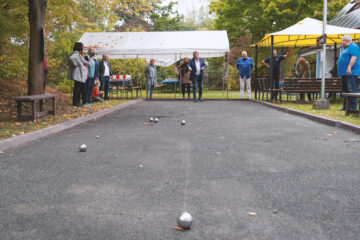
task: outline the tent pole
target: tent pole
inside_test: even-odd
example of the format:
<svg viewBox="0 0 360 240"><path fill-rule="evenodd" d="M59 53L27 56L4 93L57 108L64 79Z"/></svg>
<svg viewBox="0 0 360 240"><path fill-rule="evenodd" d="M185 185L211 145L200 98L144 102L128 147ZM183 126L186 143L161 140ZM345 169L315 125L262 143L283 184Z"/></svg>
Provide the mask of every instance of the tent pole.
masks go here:
<svg viewBox="0 0 360 240"><path fill-rule="evenodd" d="M225 67L226 69L225 62L225 56L226 52L223 57L223 69L224 73L223 80L223 85L222 83L223 87L223 96L224 94L224 84L226 71Z"/></svg>
<svg viewBox="0 0 360 240"><path fill-rule="evenodd" d="M177 88L176 79L175 81L175 100L177 96ZM177 54L175 54L175 61L174 66L176 67L177 58ZM174 73L175 75L175 70Z"/></svg>
<svg viewBox="0 0 360 240"><path fill-rule="evenodd" d="M181 78L181 70L180 72L178 71L177 70L178 75L176 76L179 80L180 92L182 87ZM179 63L181 64L182 55L180 52L180 62ZM176 63L175 64L175 68L177 68Z"/></svg>
<svg viewBox="0 0 360 240"><path fill-rule="evenodd" d="M139 58L137 53L137 66L136 81L136 86L138 86L138 81L139 83L138 79L139 81Z"/></svg>
<svg viewBox="0 0 360 240"><path fill-rule="evenodd" d="M272 103L273 99L273 86L274 84L273 73L274 75L273 71L274 59L273 55L274 47L274 37L275 36L271 35L271 39L270 56L270 75L269 73L270 81L270 91L271 89L270 94L271 92L270 96L270 100Z"/></svg>
<svg viewBox="0 0 360 240"><path fill-rule="evenodd" d="M324 40L323 47L323 69L322 73L321 90L321 99L324 99L325 97L325 80L326 72L325 74L326 68L326 34L327 16L327 0L324 0L324 4L323 19L323 36Z"/></svg>
<svg viewBox="0 0 360 240"><path fill-rule="evenodd" d="M227 101L229 98L229 72L230 56L230 52L228 52L227 65L226 78L227 76Z"/></svg>
<svg viewBox="0 0 360 240"><path fill-rule="evenodd" d="M256 44L255 49L255 99L257 99L257 86L258 88L257 84L258 68L257 69L258 55L258 47Z"/></svg>
<svg viewBox="0 0 360 240"><path fill-rule="evenodd" d="M336 70L337 68L337 43L335 43L334 46L334 66Z"/></svg>

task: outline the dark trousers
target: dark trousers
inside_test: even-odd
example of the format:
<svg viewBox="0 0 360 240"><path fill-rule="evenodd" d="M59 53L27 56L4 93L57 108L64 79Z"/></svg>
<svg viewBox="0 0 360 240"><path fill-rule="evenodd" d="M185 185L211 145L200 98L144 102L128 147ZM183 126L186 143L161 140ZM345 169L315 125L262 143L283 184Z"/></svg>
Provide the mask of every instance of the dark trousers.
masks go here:
<svg viewBox="0 0 360 240"><path fill-rule="evenodd" d="M280 73L279 73L275 71L273 73L273 84L275 84L274 87L274 89L278 89L280 88L279 85ZM273 92L273 94L271 98L274 99L274 98L276 99L278 95L278 92ZM271 87L271 80L269 86Z"/></svg>
<svg viewBox="0 0 360 240"><path fill-rule="evenodd" d="M342 81L342 91L344 92L353 93L357 93L358 91L357 76L343 76L341 77ZM349 109L352 110L356 110L357 108L357 98L350 97L350 104ZM346 108L346 100L344 97L344 108Z"/></svg>
<svg viewBox="0 0 360 240"><path fill-rule="evenodd" d="M300 93L300 100L305 101L305 93ZM312 101L312 98L311 93L307 93L308 100L311 101Z"/></svg>
<svg viewBox="0 0 360 240"><path fill-rule="evenodd" d="M95 83L95 79L93 78L87 78L86 83L86 103L90 103L91 101L91 97L92 93Z"/></svg>
<svg viewBox="0 0 360 240"><path fill-rule="evenodd" d="M190 84L182 84L181 86L183 98L185 98L185 91L187 87L188 98L190 98Z"/></svg>
<svg viewBox="0 0 360 240"><path fill-rule="evenodd" d="M44 69L44 91L46 88L47 81L48 69Z"/></svg>
<svg viewBox="0 0 360 240"><path fill-rule="evenodd" d="M80 101L80 97L82 98L82 102L83 104L86 103L86 84L81 82L75 81L74 81L73 98L73 105L76 106L80 106L81 102Z"/></svg>
<svg viewBox="0 0 360 240"><path fill-rule="evenodd" d="M200 101L202 99L203 85L203 78L202 80L201 76L195 76L194 80L193 81L194 86L193 87L193 96L194 100L196 100L197 88L199 88L199 97Z"/></svg>
<svg viewBox="0 0 360 240"><path fill-rule="evenodd" d="M109 76L105 76L102 78L102 82L101 89L103 89L104 93L104 98L105 100L109 100L109 96L110 82L110 78Z"/></svg>

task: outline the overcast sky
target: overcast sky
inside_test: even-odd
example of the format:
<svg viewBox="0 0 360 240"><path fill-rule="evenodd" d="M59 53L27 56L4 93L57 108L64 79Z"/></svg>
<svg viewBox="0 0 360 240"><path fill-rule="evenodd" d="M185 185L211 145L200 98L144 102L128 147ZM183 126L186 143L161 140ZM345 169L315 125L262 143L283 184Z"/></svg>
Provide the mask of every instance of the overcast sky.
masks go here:
<svg viewBox="0 0 360 240"><path fill-rule="evenodd" d="M206 6L208 5L210 0L178 0L179 6L179 11L180 13L186 15L184 16L188 15L186 14L189 10L198 9L202 6ZM176 0L164 0L161 2L165 5L169 3L171 1L176 2Z"/></svg>

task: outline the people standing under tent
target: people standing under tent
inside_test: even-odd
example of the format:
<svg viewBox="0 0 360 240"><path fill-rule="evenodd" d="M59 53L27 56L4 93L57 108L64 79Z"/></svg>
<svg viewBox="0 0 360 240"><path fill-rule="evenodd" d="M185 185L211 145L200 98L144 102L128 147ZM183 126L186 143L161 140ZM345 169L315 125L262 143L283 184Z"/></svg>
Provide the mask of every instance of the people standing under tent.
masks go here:
<svg viewBox="0 0 360 240"><path fill-rule="evenodd" d="M193 94L194 102L198 102L196 95L197 89L198 87L199 89L199 101L201 102L203 101L202 97L203 87L203 83L204 71L206 67L205 60L199 57L199 53L200 52L196 51L193 54L193 58L189 61L188 66L189 70L191 71L190 76L190 80L192 81L193 85Z"/></svg>
<svg viewBox="0 0 360 240"><path fill-rule="evenodd" d="M299 61L296 68L297 72L298 78L307 79L311 78L311 72L310 63L304 58L302 56L299 60ZM300 93L300 99L301 101L305 101L305 95L304 93ZM308 99L310 101L312 101L311 94L312 93L307 93Z"/></svg>
<svg viewBox="0 0 360 240"><path fill-rule="evenodd" d="M149 100L149 99L151 100L153 96L153 91L156 84L157 86L157 72L155 64L155 59L151 59L150 62L150 64L145 68L146 86L147 84L146 99Z"/></svg>
<svg viewBox="0 0 360 240"><path fill-rule="evenodd" d="M244 95L244 91L245 85L246 83L247 94L247 98L251 100L251 72L254 66L254 62L253 62L252 58L248 57L247 52L243 50L242 54L242 58L241 56L236 64L236 66L239 72L240 88L240 98L243 99Z"/></svg>
<svg viewBox="0 0 360 240"><path fill-rule="evenodd" d="M90 65L90 62L86 61L83 56L84 53L83 48L83 43L79 42L76 42L73 49L73 53L70 55L69 60L68 79L74 81L73 98L73 105L78 107L82 107L86 102L86 87L85 83L87 78L87 72L86 67ZM80 96L82 99L82 104L81 104L80 100ZM94 57L91 57L90 60L94 60Z"/></svg>
<svg viewBox="0 0 360 240"><path fill-rule="evenodd" d="M344 50L340 56L338 62L338 76L340 76L342 80L342 91L349 93L358 93L358 88L357 79L360 74L360 57L359 46L352 42L352 36L346 35L342 37L342 45L344 48ZM350 98L349 110L357 110L357 98ZM346 110L346 102L344 97L344 102L343 106L340 110Z"/></svg>
<svg viewBox="0 0 360 240"><path fill-rule="evenodd" d="M95 59L96 53L96 49L92 48L91 47L88 51L88 55L86 57L85 55L85 60L89 61L90 63L89 67L88 65L88 70L86 84L86 101L85 105L87 106L91 106L90 104L92 101L92 92L95 85L95 80L99 78L99 64L96 58ZM90 60L92 56L93 58L94 59Z"/></svg>
<svg viewBox="0 0 360 240"><path fill-rule="evenodd" d="M104 100L109 100L110 79L110 77L113 75L110 62L109 61L109 56L107 55L103 55L103 58L101 62L100 60L99 67L99 74L100 86L100 90L104 91Z"/></svg>
<svg viewBox="0 0 360 240"><path fill-rule="evenodd" d="M273 82L275 85L275 89L279 89L280 73L280 67L281 61L286 59L289 55L290 51L290 47L285 55L277 55L277 51L275 49L273 52L273 57L272 55L273 61ZM262 61L262 64L269 68L269 79L271 85L270 73L271 69L270 70L271 57L268 57ZM277 98L278 93L276 92L274 92L272 98Z"/></svg>
<svg viewBox="0 0 360 240"><path fill-rule="evenodd" d="M185 99L185 91L187 88L188 99L190 99L190 90L191 86L190 86L192 82L190 80L190 71L188 65L190 61L190 59L186 57L185 57L182 62L177 68L180 74L181 87L182 91L183 99Z"/></svg>

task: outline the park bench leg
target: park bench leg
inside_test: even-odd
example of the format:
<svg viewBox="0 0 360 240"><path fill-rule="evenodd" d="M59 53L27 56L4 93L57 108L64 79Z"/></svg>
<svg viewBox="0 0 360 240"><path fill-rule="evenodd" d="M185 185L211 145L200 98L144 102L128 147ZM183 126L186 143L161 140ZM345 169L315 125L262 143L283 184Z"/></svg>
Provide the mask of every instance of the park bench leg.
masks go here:
<svg viewBox="0 0 360 240"><path fill-rule="evenodd" d="M18 121L22 120L22 102L21 101L17 101L17 117Z"/></svg>
<svg viewBox="0 0 360 240"><path fill-rule="evenodd" d="M349 104L350 100L349 102L350 97L346 96L346 116L349 116L349 108L350 108Z"/></svg>
<svg viewBox="0 0 360 240"><path fill-rule="evenodd" d="M56 98L53 98L52 100L53 114L55 117L56 113Z"/></svg>

